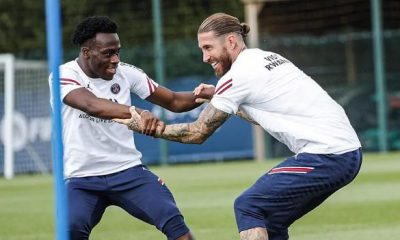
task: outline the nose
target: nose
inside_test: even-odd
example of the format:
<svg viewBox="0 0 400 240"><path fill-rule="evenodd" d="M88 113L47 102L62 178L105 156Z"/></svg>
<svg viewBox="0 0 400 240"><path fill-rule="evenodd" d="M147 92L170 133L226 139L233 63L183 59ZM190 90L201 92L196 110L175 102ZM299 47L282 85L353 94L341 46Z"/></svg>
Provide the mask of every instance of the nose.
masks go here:
<svg viewBox="0 0 400 240"><path fill-rule="evenodd" d="M203 52L203 61L204 63L208 63L210 59L209 53L208 55L206 52Z"/></svg>
<svg viewBox="0 0 400 240"><path fill-rule="evenodd" d="M120 61L119 56L116 54L114 54L111 58L111 62L114 63L119 63Z"/></svg>

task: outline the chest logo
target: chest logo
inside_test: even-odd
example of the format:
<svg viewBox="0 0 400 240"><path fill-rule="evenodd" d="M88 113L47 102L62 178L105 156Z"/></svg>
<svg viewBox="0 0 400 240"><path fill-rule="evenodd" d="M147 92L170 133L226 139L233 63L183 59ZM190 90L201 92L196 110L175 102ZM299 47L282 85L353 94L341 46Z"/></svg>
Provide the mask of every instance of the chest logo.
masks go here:
<svg viewBox="0 0 400 240"><path fill-rule="evenodd" d="M118 94L120 92L121 88L119 84L118 83L114 83L111 87L110 89L113 94Z"/></svg>

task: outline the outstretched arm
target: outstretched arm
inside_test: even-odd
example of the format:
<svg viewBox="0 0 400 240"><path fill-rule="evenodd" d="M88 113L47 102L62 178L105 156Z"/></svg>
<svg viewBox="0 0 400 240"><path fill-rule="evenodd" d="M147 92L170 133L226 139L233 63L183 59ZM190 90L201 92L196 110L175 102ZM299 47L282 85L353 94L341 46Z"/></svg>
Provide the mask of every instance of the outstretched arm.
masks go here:
<svg viewBox="0 0 400 240"><path fill-rule="evenodd" d="M185 143L200 144L202 143L210 136L228 119L230 115L222 111L217 109L210 104L202 111L199 117L195 122L169 125L167 125L163 133L161 134L156 133L156 136L162 138L173 141Z"/></svg>
<svg viewBox="0 0 400 240"><path fill-rule="evenodd" d="M132 113L129 106L124 105L116 103L107 99L99 98L85 88L82 87L74 90L69 93L64 97L63 102L67 105L80 110L86 113L91 116L104 119L122 118L126 118L130 117ZM143 123L142 133L146 135L154 135L156 128L160 128L161 133L165 125L161 120L154 116L151 112L136 108L135 112L141 116Z"/></svg>
<svg viewBox="0 0 400 240"><path fill-rule="evenodd" d="M192 92L175 92L165 87L159 86L152 95L145 99L152 103L160 106L173 112L184 112L189 111L197 107L203 103L196 101L196 99L203 98L211 98L214 92L213 89L207 89L196 95Z"/></svg>
<svg viewBox="0 0 400 240"><path fill-rule="evenodd" d="M64 97L63 102L67 105L80 110L86 113L91 116L100 118L105 119L120 118L129 117L130 113L129 110L129 106L119 104L109 100L97 97L91 92L85 88L82 87L71 91Z"/></svg>
<svg viewBox="0 0 400 240"><path fill-rule="evenodd" d="M201 144L219 128L230 116L230 115L222 111L217 109L210 104L202 111L199 117L195 122L189 123L174 124L170 125L166 125L165 129L163 132L157 128L156 134L153 136L165 139L178 142L196 144ZM114 119L114 121L127 125L129 129L133 130L140 133L142 130L142 125L140 117L136 112L137 111L132 111L132 119Z"/></svg>

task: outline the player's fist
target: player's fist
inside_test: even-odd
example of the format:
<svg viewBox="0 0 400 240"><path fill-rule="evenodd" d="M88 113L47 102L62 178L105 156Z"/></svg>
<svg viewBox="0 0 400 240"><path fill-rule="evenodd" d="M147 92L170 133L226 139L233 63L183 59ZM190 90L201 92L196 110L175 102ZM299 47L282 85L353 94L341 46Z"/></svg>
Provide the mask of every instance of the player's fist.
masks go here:
<svg viewBox="0 0 400 240"><path fill-rule="evenodd" d="M193 92L196 97L195 101L198 103L202 103L207 102L211 100L213 96L215 91L215 87L214 86L209 84L204 84L202 83L194 89Z"/></svg>
<svg viewBox="0 0 400 240"><path fill-rule="evenodd" d="M145 110L140 113L141 121L143 124L143 129L141 133L150 136L155 136L156 132L159 134L163 132L165 128L165 123L158 118L152 113L146 110Z"/></svg>
<svg viewBox="0 0 400 240"><path fill-rule="evenodd" d="M136 111L134 106L131 106L129 109L131 114L131 118L129 119L124 119L114 118L113 121L126 125L128 128L128 129L132 130L136 132L143 132L144 126L143 122L141 121L141 117Z"/></svg>
<svg viewBox="0 0 400 240"><path fill-rule="evenodd" d="M116 122L126 125L129 129L134 131L140 133L151 136L154 136L162 134L165 129L165 123L159 119L152 113L146 110L141 111L140 115L134 106L131 106L129 109L131 114L131 118L129 119L117 119L119 118L112 119Z"/></svg>

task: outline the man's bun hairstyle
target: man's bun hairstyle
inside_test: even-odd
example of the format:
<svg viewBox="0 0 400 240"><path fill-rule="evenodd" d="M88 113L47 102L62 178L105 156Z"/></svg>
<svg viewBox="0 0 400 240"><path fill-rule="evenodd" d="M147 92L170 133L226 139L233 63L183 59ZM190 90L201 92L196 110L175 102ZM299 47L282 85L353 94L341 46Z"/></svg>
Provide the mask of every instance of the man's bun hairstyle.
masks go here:
<svg viewBox="0 0 400 240"><path fill-rule="evenodd" d="M211 15L203 21L199 27L198 32L198 33L202 33L214 31L217 36L221 36L228 33L236 33L242 35L242 37L246 37L250 30L250 27L245 23L241 23L236 17L223 13L216 13Z"/></svg>
<svg viewBox="0 0 400 240"><path fill-rule="evenodd" d="M72 41L75 45L80 45L84 44L87 40L93 38L98 33L117 33L117 28L118 28L117 24L107 17L105 16L93 16L86 18L83 20L77 25L73 34Z"/></svg>

